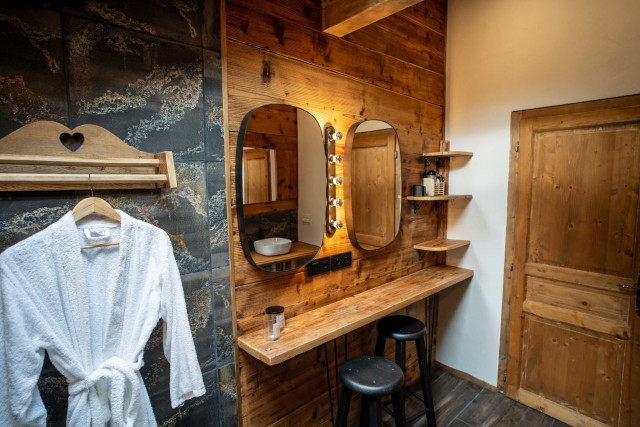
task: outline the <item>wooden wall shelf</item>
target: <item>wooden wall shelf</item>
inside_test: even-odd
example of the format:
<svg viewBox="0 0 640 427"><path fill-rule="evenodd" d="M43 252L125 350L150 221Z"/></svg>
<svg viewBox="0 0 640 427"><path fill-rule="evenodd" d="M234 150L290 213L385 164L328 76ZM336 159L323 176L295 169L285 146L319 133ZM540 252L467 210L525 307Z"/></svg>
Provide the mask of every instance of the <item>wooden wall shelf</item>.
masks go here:
<svg viewBox="0 0 640 427"><path fill-rule="evenodd" d="M275 365L290 359L311 349L393 313L403 308L472 277L473 270L444 265L439 265L428 268L322 307L308 311L297 316L286 319L286 328L282 331L280 339L276 341L266 341L262 327L250 331L238 338L239 347L256 358L269 365Z"/></svg>
<svg viewBox="0 0 640 427"><path fill-rule="evenodd" d="M107 130L98 126L88 124L80 126L72 130L61 124L49 121L40 121L25 125L0 140L0 191L80 190L87 189L177 188L177 182L172 152L168 151L155 154L140 151L131 147Z"/></svg>
<svg viewBox="0 0 640 427"><path fill-rule="evenodd" d="M459 151L449 151L447 152L441 151L439 152L433 152L423 153L422 155L425 157L469 157L473 156L473 152Z"/></svg>
<svg viewBox="0 0 640 427"><path fill-rule="evenodd" d="M286 254L274 256L268 256L262 255L254 251L251 251L251 255L253 260L259 267L272 264L290 261L303 258L310 258L315 256L318 252L320 248L318 246L312 245L302 242L292 242L290 251Z"/></svg>
<svg viewBox="0 0 640 427"><path fill-rule="evenodd" d="M443 239L435 239L429 241L418 244L413 246L414 249L418 250L420 261L424 256L424 252L440 252L452 250L457 248L469 246L471 241L467 240Z"/></svg>
<svg viewBox="0 0 640 427"><path fill-rule="evenodd" d="M457 199L472 199L472 195L443 195L441 196L410 196L406 197L407 200L416 201L443 201Z"/></svg>
<svg viewBox="0 0 640 427"><path fill-rule="evenodd" d="M442 251L447 251L466 246L470 245L470 241L468 240L441 239L436 239L415 245L414 244L414 249L426 251L431 251L435 252Z"/></svg>
<svg viewBox="0 0 640 427"><path fill-rule="evenodd" d="M428 202L433 201L435 202L452 200L459 199L472 199L472 195L443 195L441 196L410 196L406 197L406 200L413 201L414 209L414 214L417 213L422 206L424 202ZM423 202L419 204L418 202Z"/></svg>

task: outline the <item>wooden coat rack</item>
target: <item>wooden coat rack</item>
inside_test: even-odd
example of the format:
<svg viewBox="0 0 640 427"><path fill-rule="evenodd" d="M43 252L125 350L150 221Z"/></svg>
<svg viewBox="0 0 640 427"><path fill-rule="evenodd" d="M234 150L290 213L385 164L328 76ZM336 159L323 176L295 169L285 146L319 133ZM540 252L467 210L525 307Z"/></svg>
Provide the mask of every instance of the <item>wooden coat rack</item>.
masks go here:
<svg viewBox="0 0 640 427"><path fill-rule="evenodd" d="M71 130L60 123L49 121L39 121L23 126L0 140L0 191L80 190L85 189L140 189L177 188L177 183L172 151L166 151L155 154L140 151L131 147L106 129L95 125L85 124Z"/></svg>

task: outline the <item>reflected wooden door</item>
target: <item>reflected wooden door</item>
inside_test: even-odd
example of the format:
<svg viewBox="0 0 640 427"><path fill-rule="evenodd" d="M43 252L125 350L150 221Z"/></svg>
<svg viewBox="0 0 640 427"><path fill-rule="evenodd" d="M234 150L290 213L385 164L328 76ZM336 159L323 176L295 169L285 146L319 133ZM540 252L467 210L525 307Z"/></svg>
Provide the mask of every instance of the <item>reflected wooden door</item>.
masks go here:
<svg viewBox="0 0 640 427"><path fill-rule="evenodd" d="M635 310L635 292L619 288L618 284L636 286L639 275L638 243L640 174L640 106L613 108L608 104L589 103L586 111L576 112L576 106L551 108L548 114L536 109L533 117L523 116L519 124L519 145L515 199L515 218L506 382L506 392L508 396L574 425L640 425L637 409L640 376L639 323Z"/></svg>
<svg viewBox="0 0 640 427"><path fill-rule="evenodd" d="M353 219L357 240L364 247L370 247L375 248L384 246L393 240L395 233L395 219L396 151L396 132L392 129L383 129L375 131L355 133L352 146L351 193L354 215Z"/></svg>
<svg viewBox="0 0 640 427"><path fill-rule="evenodd" d="M271 199L270 195L269 150L256 148L243 151L244 167L243 175L244 185L245 197L244 204L269 202Z"/></svg>

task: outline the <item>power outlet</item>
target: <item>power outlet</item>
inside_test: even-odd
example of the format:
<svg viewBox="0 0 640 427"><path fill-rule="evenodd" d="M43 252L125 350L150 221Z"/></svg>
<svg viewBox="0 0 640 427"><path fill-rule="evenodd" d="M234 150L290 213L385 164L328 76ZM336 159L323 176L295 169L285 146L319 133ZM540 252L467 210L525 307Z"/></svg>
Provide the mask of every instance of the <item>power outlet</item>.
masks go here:
<svg viewBox="0 0 640 427"><path fill-rule="evenodd" d="M331 256L331 270L335 270L346 267L350 266L352 263L352 252L347 252Z"/></svg>
<svg viewBox="0 0 640 427"><path fill-rule="evenodd" d="M309 276L312 276L328 272L331 270L331 257L325 257L323 258L315 259L307 265L307 271Z"/></svg>

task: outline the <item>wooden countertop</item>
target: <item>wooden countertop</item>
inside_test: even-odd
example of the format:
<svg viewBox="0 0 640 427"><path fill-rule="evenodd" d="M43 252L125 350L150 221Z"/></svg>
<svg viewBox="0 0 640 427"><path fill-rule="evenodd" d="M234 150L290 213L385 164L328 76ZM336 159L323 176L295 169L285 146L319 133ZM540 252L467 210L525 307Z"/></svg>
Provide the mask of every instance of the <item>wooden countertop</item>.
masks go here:
<svg viewBox="0 0 640 427"><path fill-rule="evenodd" d="M444 265L431 267L403 277L380 286L290 318L286 318L286 327L282 332L279 340L272 342L266 341L262 327L251 330L238 338L238 346L256 358L269 365L274 365L292 358L322 344L395 312L400 309L472 277L473 270Z"/></svg>
<svg viewBox="0 0 640 427"><path fill-rule="evenodd" d="M290 251L285 254L273 256L265 256L251 250L251 255L253 260L257 266L262 266L301 258L312 257L316 255L320 247L302 242L292 242Z"/></svg>

